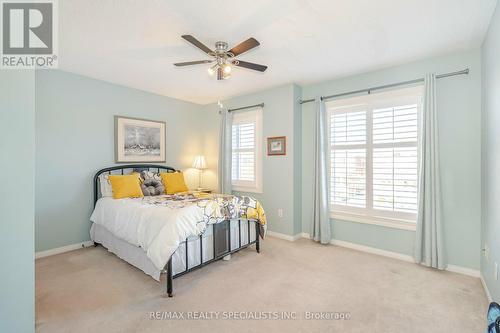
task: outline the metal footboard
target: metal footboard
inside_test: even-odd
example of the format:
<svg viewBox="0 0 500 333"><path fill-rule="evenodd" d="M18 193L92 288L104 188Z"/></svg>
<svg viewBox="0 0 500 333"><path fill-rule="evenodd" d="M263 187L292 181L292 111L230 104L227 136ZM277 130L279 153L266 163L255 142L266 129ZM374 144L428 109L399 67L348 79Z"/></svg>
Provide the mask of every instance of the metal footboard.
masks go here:
<svg viewBox="0 0 500 333"><path fill-rule="evenodd" d="M191 267L189 264L188 239L186 239L184 243L185 249L185 270L181 272L173 274L172 256L169 260L166 265L164 270L167 274L166 281L166 290L168 297L173 297L173 279L203 267L209 264L248 247L251 245L255 244L257 253L260 253L259 226L259 221L252 219L238 219L238 245L235 249L231 250L231 220L226 220L222 222L214 224L211 224L212 230L212 242L213 258L203 262L203 236L199 235L200 247L200 263ZM216 237L218 228L221 228L226 222L228 226L227 233L227 250L220 253L217 253L218 242ZM247 243L242 246L242 231L241 233L242 225L241 221L248 221L247 226ZM255 228L255 240L250 240L250 226L253 221Z"/></svg>

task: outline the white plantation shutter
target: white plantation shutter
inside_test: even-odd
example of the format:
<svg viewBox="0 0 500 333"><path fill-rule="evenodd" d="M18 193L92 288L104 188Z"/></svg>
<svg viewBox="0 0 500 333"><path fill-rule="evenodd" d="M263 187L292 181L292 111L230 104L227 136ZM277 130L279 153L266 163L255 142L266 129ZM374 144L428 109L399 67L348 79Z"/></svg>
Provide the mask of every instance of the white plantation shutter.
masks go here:
<svg viewBox="0 0 500 333"><path fill-rule="evenodd" d="M261 125L261 108L249 111L237 113L233 116L232 135L232 179L233 189L239 191L249 191L253 192L260 191L260 173L261 153L260 149L261 145L261 135L260 131Z"/></svg>
<svg viewBox="0 0 500 333"><path fill-rule="evenodd" d="M233 125L232 134L232 145L233 149L232 158L232 171L233 179L237 180L254 181L255 179L255 169L256 153L255 148L256 144L255 139L256 135L255 131L256 127L256 123L242 123Z"/></svg>
<svg viewBox="0 0 500 333"><path fill-rule="evenodd" d="M390 108L373 110L373 208L382 210L417 214L417 206L418 146L418 104L400 105Z"/></svg>
<svg viewBox="0 0 500 333"><path fill-rule="evenodd" d="M359 207L365 207L366 195L366 111L357 111L351 112L344 110L332 113L330 124L331 151L330 156L330 166L331 199L333 204L346 206Z"/></svg>
<svg viewBox="0 0 500 333"><path fill-rule="evenodd" d="M330 102L327 105L329 113L330 159L330 193L332 212L340 217L354 216L358 219L365 219L366 222L385 219L415 222L417 210L419 131L419 116L421 108L421 87L416 87Z"/></svg>
<svg viewBox="0 0 500 333"><path fill-rule="evenodd" d="M373 162L373 207L376 209L405 212L417 214L417 176L418 170L417 165L418 161L417 154L417 147L409 147L407 148L378 148L374 149Z"/></svg>

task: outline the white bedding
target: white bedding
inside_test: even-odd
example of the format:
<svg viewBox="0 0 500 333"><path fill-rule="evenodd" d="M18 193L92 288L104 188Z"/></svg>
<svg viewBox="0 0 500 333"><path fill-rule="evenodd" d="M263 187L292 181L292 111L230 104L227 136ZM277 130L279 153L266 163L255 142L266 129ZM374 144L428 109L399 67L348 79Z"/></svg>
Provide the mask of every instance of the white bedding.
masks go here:
<svg viewBox="0 0 500 333"><path fill-rule="evenodd" d="M98 200L90 220L95 223L104 227L117 237L143 249L157 269L163 269L171 255L175 252L181 242L191 236L199 235L207 228L203 218L203 210L196 205L190 205L180 208L171 208L166 206L144 205L141 198L114 199L110 197L103 197Z"/></svg>
<svg viewBox="0 0 500 333"><path fill-rule="evenodd" d="M141 248L131 244L115 236L103 226L93 223L90 232L92 240L103 245L106 249L132 265L138 268L158 281L160 280L161 269L157 269ZM214 258L213 247L213 229L209 226L203 234L203 242L201 243L199 237L188 239L188 261L186 261L186 256L185 243L181 244L172 256L172 267L174 275L181 272L185 271L186 267L191 268ZM256 234L254 225L248 226L248 223L255 223L244 220L241 221L241 230L238 226L238 220L231 220L231 251L256 240ZM200 246L204 247L202 253L200 251Z"/></svg>

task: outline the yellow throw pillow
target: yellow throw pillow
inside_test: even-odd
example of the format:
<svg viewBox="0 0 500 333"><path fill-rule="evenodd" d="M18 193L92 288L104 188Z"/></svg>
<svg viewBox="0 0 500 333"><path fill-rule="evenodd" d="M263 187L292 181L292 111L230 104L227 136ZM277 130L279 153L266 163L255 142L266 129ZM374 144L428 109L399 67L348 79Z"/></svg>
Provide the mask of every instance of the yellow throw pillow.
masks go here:
<svg viewBox="0 0 500 333"><path fill-rule="evenodd" d="M161 178L166 190L166 194L175 194L180 192L184 192L188 191L188 189L185 183L184 176L182 172L176 172L174 173L160 173Z"/></svg>
<svg viewBox="0 0 500 333"><path fill-rule="evenodd" d="M113 199L128 198L136 198L144 196L142 190L140 186L140 177L137 176L140 174L133 174L129 175L110 175L108 178L111 184L113 193Z"/></svg>

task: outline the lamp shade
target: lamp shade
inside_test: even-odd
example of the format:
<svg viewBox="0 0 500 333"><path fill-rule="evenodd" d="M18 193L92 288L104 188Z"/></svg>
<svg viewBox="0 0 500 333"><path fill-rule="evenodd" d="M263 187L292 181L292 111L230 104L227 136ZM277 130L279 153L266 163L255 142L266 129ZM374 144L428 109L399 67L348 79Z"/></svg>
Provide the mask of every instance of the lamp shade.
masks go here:
<svg viewBox="0 0 500 333"><path fill-rule="evenodd" d="M199 156L195 156L194 161L192 167L198 169L205 169L206 167L206 161L204 156L202 155L197 155Z"/></svg>

